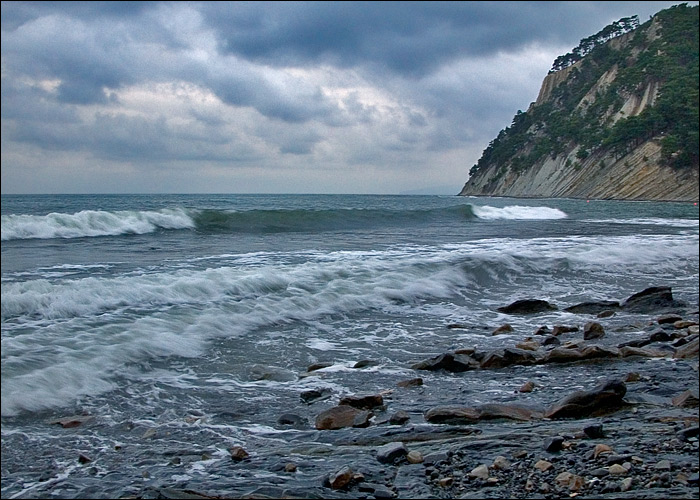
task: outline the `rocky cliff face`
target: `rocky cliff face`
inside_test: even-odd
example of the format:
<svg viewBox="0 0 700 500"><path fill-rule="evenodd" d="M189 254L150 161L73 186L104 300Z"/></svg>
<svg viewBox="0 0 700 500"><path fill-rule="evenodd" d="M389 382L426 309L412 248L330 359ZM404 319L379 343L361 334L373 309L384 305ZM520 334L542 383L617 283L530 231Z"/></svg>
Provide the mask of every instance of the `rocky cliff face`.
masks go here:
<svg viewBox="0 0 700 500"><path fill-rule="evenodd" d="M538 96L526 113L518 112L511 126L504 130L491 143L475 166L460 195L530 197L560 197L639 200L694 201L699 197L698 154L698 89L697 48L681 51L674 37L688 38L688 47L698 44L698 7L681 6L658 14L651 20L633 31L612 39L568 67L551 72L544 80Z"/></svg>

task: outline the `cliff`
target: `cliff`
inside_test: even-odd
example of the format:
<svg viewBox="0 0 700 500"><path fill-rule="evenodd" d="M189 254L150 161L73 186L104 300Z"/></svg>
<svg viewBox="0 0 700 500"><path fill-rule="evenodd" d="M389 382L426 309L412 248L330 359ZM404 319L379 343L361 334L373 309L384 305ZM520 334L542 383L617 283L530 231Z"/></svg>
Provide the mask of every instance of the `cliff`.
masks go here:
<svg viewBox="0 0 700 500"><path fill-rule="evenodd" d="M698 8L683 4L660 12L647 22L616 36L609 35L616 30L608 26L596 35L583 40L573 52L558 58L544 80L537 98L525 113L518 111L511 125L502 131L488 146L477 164L471 168L469 178L459 195L531 197L558 197L643 200L696 201L700 191L698 160Z"/></svg>

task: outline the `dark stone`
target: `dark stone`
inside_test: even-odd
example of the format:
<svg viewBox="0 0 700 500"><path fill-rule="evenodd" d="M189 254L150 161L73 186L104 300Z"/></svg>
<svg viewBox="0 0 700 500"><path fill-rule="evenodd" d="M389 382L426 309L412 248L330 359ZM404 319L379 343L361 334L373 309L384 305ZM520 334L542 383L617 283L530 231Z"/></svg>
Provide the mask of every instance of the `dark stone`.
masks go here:
<svg viewBox="0 0 700 500"><path fill-rule="evenodd" d="M410 379L398 382L397 385L399 387L406 388L411 387L415 387L423 385L423 379L421 378L412 378L414 379Z"/></svg>
<svg viewBox="0 0 700 500"><path fill-rule="evenodd" d="M666 315L662 316L657 319L657 323L661 325L666 324L672 324L683 319L681 316L674 314L670 314L672 315Z"/></svg>
<svg viewBox="0 0 700 500"><path fill-rule="evenodd" d="M331 389L325 388L320 389L315 389L304 391L299 395L302 401L308 404L327 399L331 397L333 393Z"/></svg>
<svg viewBox="0 0 700 500"><path fill-rule="evenodd" d="M240 446L234 446L229 449L229 450L232 460L237 461L241 461L247 459L249 456L245 449L244 449Z"/></svg>
<svg viewBox="0 0 700 500"><path fill-rule="evenodd" d="M651 287L631 296L622 303L622 308L627 311L632 312L648 313L659 309L683 307L683 303L673 299L671 287Z"/></svg>
<svg viewBox="0 0 700 500"><path fill-rule="evenodd" d="M689 441L690 438L697 438L700 434L700 427L696 426L692 427L688 427L680 431L675 435L682 441Z"/></svg>
<svg viewBox="0 0 700 500"><path fill-rule="evenodd" d="M695 337L694 339L690 341L686 344L676 349L673 355L673 359L683 359L693 357L697 357L699 348L699 337Z"/></svg>
<svg viewBox="0 0 700 500"><path fill-rule="evenodd" d="M521 300L518 300L506 306L500 307L496 311L508 314L532 314L555 310L557 310L557 307L544 300L534 299L525 299Z"/></svg>
<svg viewBox="0 0 700 500"><path fill-rule="evenodd" d="M557 346L561 345L561 341L555 336L551 335L545 338L542 344L544 346Z"/></svg>
<svg viewBox="0 0 700 500"><path fill-rule="evenodd" d="M522 421L528 421L542 416L534 411L523 407L509 404L493 403L481 405L477 408L480 420L503 419Z"/></svg>
<svg viewBox="0 0 700 500"><path fill-rule="evenodd" d="M583 431L586 436L592 439L599 439L605 436L602 424L595 424L584 427Z"/></svg>
<svg viewBox="0 0 700 500"><path fill-rule="evenodd" d="M562 335L560 334L576 332L580 329L576 326L573 326L555 325L552 330L552 335L557 336Z"/></svg>
<svg viewBox="0 0 700 500"><path fill-rule="evenodd" d="M595 322L589 322L584 325L584 329L583 333L584 337L584 340L589 340L598 339L604 337L605 333L604 328L599 323Z"/></svg>
<svg viewBox="0 0 700 500"><path fill-rule="evenodd" d="M564 441L564 437L560 436L555 436L545 441L545 450L552 453L562 451L562 445Z"/></svg>
<svg viewBox="0 0 700 500"><path fill-rule="evenodd" d="M382 446L377 449L377 460L382 463L386 463L393 464L402 459L408 454L408 450L402 442L391 442Z"/></svg>
<svg viewBox="0 0 700 500"><path fill-rule="evenodd" d="M456 354L448 352L421 362L415 364L410 368L417 370L430 370L428 371L445 370L451 372L462 372L476 368L479 364L469 356L464 354Z"/></svg>
<svg viewBox="0 0 700 500"><path fill-rule="evenodd" d="M318 415L314 424L318 430L334 430L349 427L364 427L369 425L370 412L366 410L360 410L347 405L341 405L331 408Z"/></svg>
<svg viewBox="0 0 700 500"><path fill-rule="evenodd" d="M354 472L349 466L345 466L338 471L334 473L329 474L323 484L335 490L345 489L351 482L354 476Z"/></svg>
<svg viewBox="0 0 700 500"><path fill-rule="evenodd" d="M52 421L51 424L56 424L60 425L64 428L70 428L77 427L87 422L91 421L96 417L89 415L73 415L75 416L65 417L55 421Z"/></svg>
<svg viewBox="0 0 700 500"><path fill-rule="evenodd" d="M467 327L466 325L458 323L451 323L453 324L448 324L446 327L449 329L466 329Z"/></svg>
<svg viewBox="0 0 700 500"><path fill-rule="evenodd" d="M80 454L78 458L78 462L81 464L86 464L91 462L93 460L87 456L83 454Z"/></svg>
<svg viewBox="0 0 700 500"><path fill-rule="evenodd" d="M370 394L372 395L352 396L347 396L340 399L339 405L347 405L354 408L367 410L383 406L383 397L378 394Z"/></svg>
<svg viewBox="0 0 700 500"><path fill-rule="evenodd" d="M480 417L480 412L474 408L462 407L436 407L429 410L425 413L424 417L427 422L432 423L470 424L478 422Z"/></svg>
<svg viewBox="0 0 700 500"><path fill-rule="evenodd" d="M602 411L607 411L622 406L622 400L626 393L626 386L623 381L615 380L611 380L600 384L590 391L577 391L561 400L555 404L545 413L545 417L550 418L581 418L597 414Z"/></svg>
<svg viewBox="0 0 700 500"><path fill-rule="evenodd" d="M278 424L283 425L289 425L298 428L308 427L308 420L301 416L295 414L289 413L285 413L278 418Z"/></svg>
<svg viewBox="0 0 700 500"><path fill-rule="evenodd" d="M390 417L389 422L392 425L402 425L406 423L410 420L410 416L403 410L399 410Z"/></svg>
<svg viewBox="0 0 700 500"><path fill-rule="evenodd" d="M373 366L375 366L379 364L377 361L369 360L360 360L352 367L358 369Z"/></svg>
<svg viewBox="0 0 700 500"><path fill-rule="evenodd" d="M604 311L618 309L620 306L619 302L615 301L600 301L598 302L586 302L565 308L564 311L579 314L598 314Z"/></svg>
<svg viewBox="0 0 700 500"><path fill-rule="evenodd" d="M316 363L312 364L307 367L307 372L312 372L321 369L329 367L333 365L333 363L327 362L319 362L321 363Z"/></svg>
<svg viewBox="0 0 700 500"><path fill-rule="evenodd" d="M698 408L700 401L698 397L698 392L691 390L687 390L682 393L672 398L672 404L677 407L688 408Z"/></svg>
<svg viewBox="0 0 700 500"><path fill-rule="evenodd" d="M531 351L517 348L505 348L505 349L488 353L480 363L481 368L486 369L501 368L513 365L529 365L536 364L541 359Z"/></svg>
<svg viewBox="0 0 700 500"><path fill-rule="evenodd" d="M551 332L549 327L545 325L541 326L534 332L534 335L549 335Z"/></svg>
<svg viewBox="0 0 700 500"><path fill-rule="evenodd" d="M667 332L661 329L659 329L651 334L649 338L649 343L658 342L667 342L673 340L673 336Z"/></svg>

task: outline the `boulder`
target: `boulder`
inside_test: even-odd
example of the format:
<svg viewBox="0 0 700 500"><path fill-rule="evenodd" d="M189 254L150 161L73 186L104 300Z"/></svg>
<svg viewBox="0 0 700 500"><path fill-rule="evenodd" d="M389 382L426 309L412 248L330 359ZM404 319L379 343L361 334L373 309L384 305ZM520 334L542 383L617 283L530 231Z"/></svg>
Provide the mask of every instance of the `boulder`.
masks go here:
<svg viewBox="0 0 700 500"><path fill-rule="evenodd" d="M449 406L445 406L441 407L436 407L429 410L425 413L424 417L427 422L432 423L468 424L472 424L478 422L480 417L480 413L476 408Z"/></svg>
<svg viewBox="0 0 700 500"><path fill-rule="evenodd" d="M604 337L605 333L603 326L599 323L595 322L589 322L584 325L584 340L589 340L598 339Z"/></svg>
<svg viewBox="0 0 700 500"><path fill-rule="evenodd" d="M535 364L541 359L532 351L516 348L506 348L504 349L487 353L481 361L480 366L483 369L501 368L513 365L530 365Z"/></svg>
<svg viewBox="0 0 700 500"><path fill-rule="evenodd" d="M614 310L620 308L620 303L616 301L594 301L592 302L584 302L565 308L564 311L577 314L597 314L609 310Z"/></svg>
<svg viewBox="0 0 700 500"><path fill-rule="evenodd" d="M478 367L478 362L466 354L457 354L448 352L427 360L422 361L411 366L412 369L419 370L430 370L428 371L445 370L451 372L463 372Z"/></svg>
<svg viewBox="0 0 700 500"><path fill-rule="evenodd" d="M516 314L520 315L527 314L534 314L548 311L557 310L557 307L544 300L536 299L521 299L523 300L518 300L506 306L500 307L496 311L508 314Z"/></svg>
<svg viewBox="0 0 700 500"><path fill-rule="evenodd" d="M347 405L338 405L327 410L318 415L315 422L316 429L321 430L334 430L349 427L367 427L369 424L370 412L366 410L360 410Z"/></svg>
<svg viewBox="0 0 700 500"><path fill-rule="evenodd" d="M700 337L695 337L693 340L682 346L676 349L672 357L676 359L681 359L693 357L697 357L699 348L699 341Z"/></svg>
<svg viewBox="0 0 700 500"><path fill-rule="evenodd" d="M382 463L386 463L393 464L402 459L408 454L408 450L402 442L391 442L377 448L377 460Z"/></svg>
<svg viewBox="0 0 700 500"><path fill-rule="evenodd" d="M528 421L542 416L539 413L524 407L508 404L491 403L482 405L477 408L480 420L504 419L522 421Z"/></svg>
<svg viewBox="0 0 700 500"><path fill-rule="evenodd" d="M630 312L649 313L661 309L683 307L683 303L673 299L671 287L651 287L631 296L624 301L621 306L623 310Z"/></svg>
<svg viewBox="0 0 700 500"><path fill-rule="evenodd" d="M610 380L600 384L590 391L577 391L556 403L545 412L545 417L550 418L583 418L620 407L623 403L623 398L626 393L626 386L623 381L615 380Z"/></svg>
<svg viewBox="0 0 700 500"><path fill-rule="evenodd" d="M383 397L379 394L369 394L371 395L351 396L346 396L340 399L339 405L347 405L355 408L368 410L374 408L383 406Z"/></svg>

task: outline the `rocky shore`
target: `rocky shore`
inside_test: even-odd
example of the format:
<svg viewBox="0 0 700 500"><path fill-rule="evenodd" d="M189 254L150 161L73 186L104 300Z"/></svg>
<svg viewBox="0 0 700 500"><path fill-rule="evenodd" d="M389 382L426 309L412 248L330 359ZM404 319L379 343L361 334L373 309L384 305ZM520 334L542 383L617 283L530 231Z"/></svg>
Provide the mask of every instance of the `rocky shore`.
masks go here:
<svg viewBox="0 0 700 500"><path fill-rule="evenodd" d="M299 404L287 411L281 407L275 426L279 443L274 452L250 442L226 448L227 457L217 453L222 443L178 437L179 445L160 452L174 472L166 480L134 482L131 491L118 495L122 498L632 498L677 499L698 498L698 309L674 300L670 287L653 287L620 301L585 302L566 309L581 321L565 325L540 325L521 336L508 322L488 331L488 335L510 335L514 342L495 351L463 346L411 364L415 377L387 381L385 391L338 395L331 390L317 389L298 393ZM533 298L502 306L501 312L537 325L539 315L558 306ZM88 429L100 415L80 415L52 421L65 428ZM75 458L88 476L101 476L96 449ZM206 463L206 479L178 479L177 468ZM323 377L331 362L312 365L299 377ZM370 377L374 360L366 359L356 364L357 376ZM226 416L186 415L189 423L222 421ZM488 386L494 383L509 389L506 396L490 400ZM50 489L28 491L15 498L50 497ZM447 330L481 329L483 336L484 325L445 324ZM144 479L157 462L143 459ZM143 433L144 440L165 431L152 428ZM628 325L610 322L624 312ZM259 377L275 376L262 370Z"/></svg>

